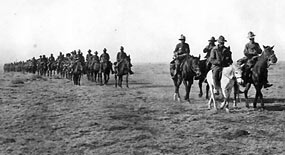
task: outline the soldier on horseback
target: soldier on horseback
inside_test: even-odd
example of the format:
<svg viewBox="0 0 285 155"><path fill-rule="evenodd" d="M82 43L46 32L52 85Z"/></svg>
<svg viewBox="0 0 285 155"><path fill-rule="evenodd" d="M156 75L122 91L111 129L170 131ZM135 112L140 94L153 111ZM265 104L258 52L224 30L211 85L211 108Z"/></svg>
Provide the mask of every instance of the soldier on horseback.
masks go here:
<svg viewBox="0 0 285 155"><path fill-rule="evenodd" d="M107 49L105 48L104 47L103 52L100 57L100 61L101 65L100 69L102 70L103 68L103 64L101 63L106 62L107 62L109 67L110 67L112 74L114 74L113 68L112 67L112 63L110 61L110 57L108 53L107 54Z"/></svg>
<svg viewBox="0 0 285 155"><path fill-rule="evenodd" d="M95 51L93 56L92 57L92 62L99 62L99 58L98 53L99 52Z"/></svg>
<svg viewBox="0 0 285 155"><path fill-rule="evenodd" d="M204 58L206 59L206 68L207 66L206 70L210 70L211 66L210 62L209 64L209 60L210 54L212 49L216 46L215 43L217 40L216 41L215 37L211 37L211 39L207 41L209 41L209 44L203 49L203 53L207 53L206 54Z"/></svg>
<svg viewBox="0 0 285 155"><path fill-rule="evenodd" d="M232 58L232 54L224 45L224 43L228 41L222 36L221 35L218 39L218 45L214 47L211 51L210 55L209 60L212 65L211 67L213 74L214 89L214 93L218 95L219 93L218 89L220 85L220 82L222 70L223 67L227 67L231 65L233 62Z"/></svg>
<svg viewBox="0 0 285 155"><path fill-rule="evenodd" d="M190 54L190 50L189 45L185 42L186 40L186 38L182 33L179 39L181 42L176 45L174 52L174 60L170 62L171 66L171 69L174 70L174 74L172 76L173 79L179 72L180 74L180 66L185 57L189 55Z"/></svg>
<svg viewBox="0 0 285 155"><path fill-rule="evenodd" d="M243 70L247 69L250 70L254 65L260 53L261 55L262 51L262 50L257 42L255 42L255 35L254 33L250 31L248 34L248 37L249 41L245 46L244 53L245 57L242 58L237 61L237 62L240 66L244 64L248 64L248 66L243 67ZM269 84L267 78L268 80L268 71L266 67L265 75L264 88L267 88L272 86L274 84ZM246 63L249 62L251 63ZM244 68L247 67L249 68Z"/></svg>
<svg viewBox="0 0 285 155"><path fill-rule="evenodd" d="M90 63L93 55L92 54L90 49L89 48L88 53L86 56L86 62L89 63Z"/></svg>
<svg viewBox="0 0 285 155"><path fill-rule="evenodd" d="M55 61L55 57L54 59L53 55L52 53L48 59L48 65L50 65Z"/></svg>
<svg viewBox="0 0 285 155"><path fill-rule="evenodd" d="M122 45L120 48L120 52L117 53L117 60L115 68L116 66L117 68L117 64L121 62L126 59L127 59L127 55L124 51L124 47ZM128 61L129 63L128 64L129 72L130 74L134 74L132 70L131 69L132 65L130 61Z"/></svg>

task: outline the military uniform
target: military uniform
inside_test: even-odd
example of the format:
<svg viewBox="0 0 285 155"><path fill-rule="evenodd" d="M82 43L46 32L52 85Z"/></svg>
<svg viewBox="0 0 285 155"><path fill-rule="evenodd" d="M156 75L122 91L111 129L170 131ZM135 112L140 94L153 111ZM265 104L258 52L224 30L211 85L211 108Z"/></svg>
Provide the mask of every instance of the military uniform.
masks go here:
<svg viewBox="0 0 285 155"><path fill-rule="evenodd" d="M92 61L95 62L99 62L100 60L99 61L99 56L96 54L98 54L97 50L94 55L92 57Z"/></svg>
<svg viewBox="0 0 285 155"><path fill-rule="evenodd" d="M213 74L213 79L215 87L216 89L219 85L220 87L220 80L223 67L227 67L231 65L233 62L232 58L232 54L228 48L226 48L223 44L219 44L213 48L210 55L209 60L212 65L211 67ZM219 42L226 42L226 41L223 36L220 36L219 38ZM215 90L217 91L217 89ZM219 92L215 92L217 93Z"/></svg>
<svg viewBox="0 0 285 155"><path fill-rule="evenodd" d="M211 63L209 61L210 54L212 49L216 46L215 43L217 40L213 37L212 36L210 40L209 41L208 39L209 43L203 50L203 53L207 53L206 54L204 58L206 58L206 69L207 71L210 70L211 66Z"/></svg>
<svg viewBox="0 0 285 155"><path fill-rule="evenodd" d="M255 41L251 41L245 45L244 53L245 57L242 58L237 61L239 65L241 65L247 62L248 60L258 56L262 53L262 51L258 43L254 42Z"/></svg>
<svg viewBox="0 0 285 155"><path fill-rule="evenodd" d="M117 53L117 61L116 66L117 64L118 63L122 61L122 60L127 59L127 55L124 51L124 47L122 45L120 48L121 51ZM129 72L131 74L133 74L133 71L131 69L132 65L130 61L128 64Z"/></svg>
<svg viewBox="0 0 285 155"><path fill-rule="evenodd" d="M92 54L90 49L89 48L88 53L86 56L86 61L89 62L90 62L91 59L93 55Z"/></svg>
<svg viewBox="0 0 285 155"><path fill-rule="evenodd" d="M179 74L180 68L180 66L185 57L186 56L190 54L190 49L189 44L185 43L186 37L183 35L181 35L179 40L181 41L181 42L177 44L173 53L174 53L174 60L170 63L171 65L170 67L171 70L174 70L174 74L172 75L173 79L178 72ZM174 65L172 65L173 64L174 62Z"/></svg>
<svg viewBox="0 0 285 155"><path fill-rule="evenodd" d="M103 66L102 65L103 62L108 62L108 64L111 69L112 75L114 73L113 69L112 64L110 61L110 57L108 53L105 51L107 51L104 47L103 52L100 56L100 65L101 63L100 67L101 71Z"/></svg>
<svg viewBox="0 0 285 155"><path fill-rule="evenodd" d="M246 63L249 64L244 66L248 68L249 69L251 69L255 64L256 60L253 59L257 57L262 53L262 50L259 45L259 44L254 41L255 34L254 33L250 31L248 34L248 38L250 39L250 42L245 45L244 53L245 57L242 58L237 61L238 64L241 65L249 61L249 60L253 63ZM268 70L266 67L264 74L264 88L270 87L273 85L268 83ZM245 69L244 67L242 68Z"/></svg>

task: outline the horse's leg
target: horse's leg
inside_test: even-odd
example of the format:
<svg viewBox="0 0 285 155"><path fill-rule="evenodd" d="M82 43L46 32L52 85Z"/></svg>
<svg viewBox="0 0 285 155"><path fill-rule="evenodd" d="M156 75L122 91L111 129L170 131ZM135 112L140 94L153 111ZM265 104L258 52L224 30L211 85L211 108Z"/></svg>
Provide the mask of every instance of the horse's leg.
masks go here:
<svg viewBox="0 0 285 155"><path fill-rule="evenodd" d="M103 85L103 80L102 73L103 75L102 71L100 74L99 72L99 78L98 76L100 84L101 85Z"/></svg>
<svg viewBox="0 0 285 155"><path fill-rule="evenodd" d="M73 80L75 86L76 84L76 79L74 75L73 74Z"/></svg>
<svg viewBox="0 0 285 155"><path fill-rule="evenodd" d="M117 89L118 82L118 78L116 74L115 75L115 86Z"/></svg>
<svg viewBox="0 0 285 155"><path fill-rule="evenodd" d="M174 98L175 102L177 99L180 103L181 101L181 100L179 92L179 88L182 82L179 78L180 78L178 74L174 79L173 77L173 80L175 88Z"/></svg>
<svg viewBox="0 0 285 155"><path fill-rule="evenodd" d="M253 102L253 108L257 108L257 103L258 97L259 97L261 93L261 89L259 85L254 85L256 90L256 93L255 98Z"/></svg>
<svg viewBox="0 0 285 155"><path fill-rule="evenodd" d="M214 95L213 88L212 86L209 86L210 93L210 97L208 103L208 110L212 109L211 108L211 103L214 102L214 106L216 110Z"/></svg>
<svg viewBox="0 0 285 155"><path fill-rule="evenodd" d="M262 95L261 88L262 88L261 86L259 93L260 100L261 104L261 108L264 109L265 109L264 104L263 97L263 93Z"/></svg>
<svg viewBox="0 0 285 155"><path fill-rule="evenodd" d="M209 94L208 96L209 93L209 88L210 90L209 85L207 82L206 87L206 99L209 99Z"/></svg>
<svg viewBox="0 0 285 155"><path fill-rule="evenodd" d="M190 89L191 85L189 81L183 80L183 85L184 83L186 93L184 97L184 99L190 103L189 95L190 93Z"/></svg>
<svg viewBox="0 0 285 155"><path fill-rule="evenodd" d="M81 74L78 74L78 85L80 85L80 82Z"/></svg>
<svg viewBox="0 0 285 155"><path fill-rule="evenodd" d="M119 82L118 83L119 87L123 88L122 87L122 75L120 75L119 78Z"/></svg>
<svg viewBox="0 0 285 155"><path fill-rule="evenodd" d="M251 84L249 83L247 83L244 91L245 98L246 102L245 100L246 105L245 105L248 109L249 107L249 101L248 96L248 92L251 86Z"/></svg>
<svg viewBox="0 0 285 155"><path fill-rule="evenodd" d="M202 97L203 94L202 87L203 80L201 79L199 79L199 83L198 83L200 91L199 96L200 97Z"/></svg>
<svg viewBox="0 0 285 155"><path fill-rule="evenodd" d="M129 88L128 81L129 74L126 74L126 87Z"/></svg>

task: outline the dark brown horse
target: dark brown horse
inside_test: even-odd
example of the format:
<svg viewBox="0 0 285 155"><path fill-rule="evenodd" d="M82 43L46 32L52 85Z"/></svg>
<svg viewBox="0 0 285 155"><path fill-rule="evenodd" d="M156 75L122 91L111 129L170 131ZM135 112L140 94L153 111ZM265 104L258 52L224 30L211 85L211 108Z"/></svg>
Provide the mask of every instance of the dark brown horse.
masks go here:
<svg viewBox="0 0 285 155"><path fill-rule="evenodd" d="M203 95L203 93L202 86L204 82L206 85L206 99L209 99L209 86L206 80L206 78L207 74L210 69L208 66L207 59L203 59L205 60L200 60L199 66L200 68L201 73L200 76L196 76L195 79L196 80L198 80L199 90L200 90L199 93L199 97L202 97Z"/></svg>
<svg viewBox="0 0 285 155"><path fill-rule="evenodd" d="M91 81L97 82L97 78L99 74L100 68L100 62L98 61L92 61L90 69L90 77Z"/></svg>
<svg viewBox="0 0 285 155"><path fill-rule="evenodd" d="M110 78L110 73L112 68L111 64L107 61L105 62L101 62L100 65L100 71L99 76L100 84L103 85L103 77L104 79L104 84L107 84Z"/></svg>
<svg viewBox="0 0 285 155"><path fill-rule="evenodd" d="M258 107L256 106L258 98L260 98L261 102L261 108L264 109L263 95L261 91L265 83L266 79L265 80L265 75L267 71L267 67L271 64L275 64L277 62L277 58L274 52L273 47L275 46L269 47L271 46L263 46L264 50L260 56L252 60L250 60L246 63L244 67L246 68L243 75L243 78L246 83L246 87L244 91L245 96L246 100L246 107L249 107L248 98L248 91L251 85L252 84L253 84L256 90L255 98L253 102L253 108L254 108ZM253 65L252 69L249 68L251 68L250 66ZM249 66L249 67L245 67L245 66Z"/></svg>
<svg viewBox="0 0 285 155"><path fill-rule="evenodd" d="M178 71L178 74L172 78L175 88L174 100L176 100L181 101L179 92L179 88L182 82L183 82L184 86L185 86L186 94L184 98L184 99L190 103L189 95L190 93L191 87L193 83L195 75L196 76L200 76L201 73L199 65L200 61L200 56L198 57L191 56L187 55L184 60L181 64L181 71L182 72ZM173 70L170 70L171 75L173 75Z"/></svg>
<svg viewBox="0 0 285 155"><path fill-rule="evenodd" d="M76 61L74 65L72 67L73 69L72 74L73 80L75 85L80 85L80 80L83 73L84 72L83 67L80 61Z"/></svg>
<svg viewBox="0 0 285 155"><path fill-rule="evenodd" d="M117 63L115 69L115 86L116 88L118 84L119 87L122 87L123 76L126 75L126 85L127 89L129 87L128 82L129 72L130 68L130 64L131 58L130 60L130 55L128 56L124 59Z"/></svg>
<svg viewBox="0 0 285 155"><path fill-rule="evenodd" d="M55 61L53 62L49 62L47 65L48 69L47 67L47 75L51 77L52 77L52 73L54 72L54 75L57 68L57 65Z"/></svg>

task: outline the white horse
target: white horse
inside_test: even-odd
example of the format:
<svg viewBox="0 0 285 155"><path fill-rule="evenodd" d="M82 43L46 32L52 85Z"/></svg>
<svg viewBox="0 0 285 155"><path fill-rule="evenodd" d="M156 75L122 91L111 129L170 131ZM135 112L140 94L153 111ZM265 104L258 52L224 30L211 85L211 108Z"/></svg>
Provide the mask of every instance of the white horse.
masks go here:
<svg viewBox="0 0 285 155"><path fill-rule="evenodd" d="M224 98L224 100L220 107L221 107L222 110L225 106L227 112L229 112L229 103L230 95L236 81L239 83L242 83L243 81L241 77L242 77L242 71L240 67L241 66L233 65L233 64L228 67L224 67L222 71L222 75L220 83L220 86L216 89L223 93L222 94ZM211 96L208 103L208 109L211 109L211 104L213 101L214 105L214 109L217 110L217 106L216 104L215 97L213 89L214 89L213 75L211 69L207 74L207 81L209 85L210 89ZM234 100L234 106L236 106L236 102Z"/></svg>

